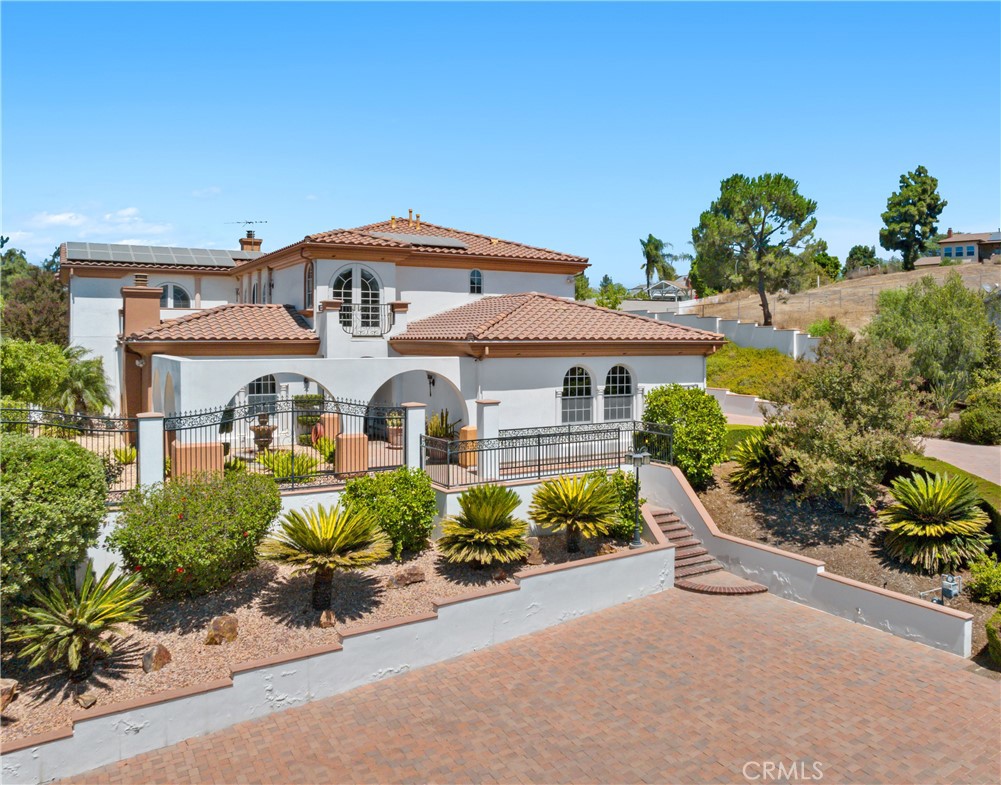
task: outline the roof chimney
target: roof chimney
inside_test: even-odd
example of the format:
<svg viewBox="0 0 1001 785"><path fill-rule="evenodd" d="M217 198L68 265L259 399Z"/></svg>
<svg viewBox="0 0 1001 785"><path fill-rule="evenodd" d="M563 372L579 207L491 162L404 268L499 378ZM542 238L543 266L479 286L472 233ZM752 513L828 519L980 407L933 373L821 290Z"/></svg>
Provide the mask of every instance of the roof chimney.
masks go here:
<svg viewBox="0 0 1001 785"><path fill-rule="evenodd" d="M240 246L242 251L247 252L261 252L262 239L256 238L254 230L247 230L245 237L239 238Z"/></svg>
<svg viewBox="0 0 1001 785"><path fill-rule="evenodd" d="M947 237L951 238L953 235L953 229L950 227L947 232Z"/></svg>
<svg viewBox="0 0 1001 785"><path fill-rule="evenodd" d="M133 333L145 330L160 325L160 298L163 291L161 287L148 287L147 282L147 276L143 274L135 274L135 285L131 287L122 287L120 291L123 301L123 335L127 336Z"/></svg>
<svg viewBox="0 0 1001 785"><path fill-rule="evenodd" d="M416 216L416 228L419 232L420 229L421 217L419 213Z"/></svg>
<svg viewBox="0 0 1001 785"><path fill-rule="evenodd" d="M396 216L394 215L392 216L391 217L391 228L395 230L396 226Z"/></svg>
<svg viewBox="0 0 1001 785"><path fill-rule="evenodd" d="M409 208L408 212L409 216L408 217L408 227L412 226L413 220L413 210Z"/></svg>

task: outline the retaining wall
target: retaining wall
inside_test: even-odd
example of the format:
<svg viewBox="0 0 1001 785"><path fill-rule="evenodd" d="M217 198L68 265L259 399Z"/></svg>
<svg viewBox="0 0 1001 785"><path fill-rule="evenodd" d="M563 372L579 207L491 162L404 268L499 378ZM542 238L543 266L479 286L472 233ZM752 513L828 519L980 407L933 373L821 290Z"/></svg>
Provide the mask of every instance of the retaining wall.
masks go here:
<svg viewBox="0 0 1001 785"><path fill-rule="evenodd" d="M678 468L651 464L641 470L642 492L652 503L672 509L691 528L709 552L733 573L766 586L774 594L837 616L965 657L971 656L973 615L872 586L826 572L824 562L794 554L720 532L713 520Z"/></svg>
<svg viewBox="0 0 1001 785"><path fill-rule="evenodd" d="M229 678L78 713L68 727L5 744L0 762L4 785L31 785L77 774L146 752L387 678L521 636L637 598L674 587L674 547L660 543L646 548L517 572L515 585L488 587L435 603L434 612L353 630L337 643L299 653L236 665Z"/></svg>
<svg viewBox="0 0 1001 785"><path fill-rule="evenodd" d="M763 349L775 349L793 358L814 359L816 348L820 340L798 330L759 326L755 323L709 316L702 317L695 315L658 313L653 314L657 319L722 334L736 345L740 346Z"/></svg>

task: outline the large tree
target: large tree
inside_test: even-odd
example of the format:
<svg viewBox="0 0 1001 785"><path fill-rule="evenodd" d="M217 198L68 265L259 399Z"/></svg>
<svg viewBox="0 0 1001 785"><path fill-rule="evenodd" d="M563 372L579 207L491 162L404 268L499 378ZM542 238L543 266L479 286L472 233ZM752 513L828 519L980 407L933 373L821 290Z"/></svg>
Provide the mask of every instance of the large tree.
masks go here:
<svg viewBox="0 0 1001 785"><path fill-rule="evenodd" d="M670 254L665 254L665 249L671 247L671 243L666 243L650 233L646 240L640 239L645 261L642 266L646 279L646 285L649 290L655 275L658 280L673 280L676 276L675 270L670 260L676 257Z"/></svg>
<svg viewBox="0 0 1001 785"><path fill-rule="evenodd" d="M879 261L876 256L875 246L855 245L849 251L845 261L844 272L846 276L854 270L878 265Z"/></svg>
<svg viewBox="0 0 1001 785"><path fill-rule="evenodd" d="M59 280L57 274L47 272L42 268L32 266L27 274L17 277L11 284L0 315L0 333L5 337L41 343L53 343L64 347L68 342L68 300L66 289Z"/></svg>
<svg viewBox="0 0 1001 785"><path fill-rule="evenodd" d="M885 226L880 232L880 244L886 250L902 252L904 270L913 270L915 261L921 256L929 242L934 241L937 228L936 221L947 203L937 192L938 182L924 166L918 166L915 171L900 176L900 190L891 194L887 202L887 209L881 216Z"/></svg>
<svg viewBox="0 0 1001 785"><path fill-rule="evenodd" d="M798 253L810 245L816 224L815 212L817 203L799 194L797 182L782 174L764 174L754 178L736 174L721 182L720 197L701 215L699 226L693 229L693 244L696 248L698 273L702 282L715 289L754 287L759 295L765 326L773 322L767 294L801 269L813 264L806 254Z"/></svg>
<svg viewBox="0 0 1001 785"><path fill-rule="evenodd" d="M21 250L14 248L7 248L0 257L0 296L7 299L10 287L17 278L27 275L32 267L27 260L25 253Z"/></svg>

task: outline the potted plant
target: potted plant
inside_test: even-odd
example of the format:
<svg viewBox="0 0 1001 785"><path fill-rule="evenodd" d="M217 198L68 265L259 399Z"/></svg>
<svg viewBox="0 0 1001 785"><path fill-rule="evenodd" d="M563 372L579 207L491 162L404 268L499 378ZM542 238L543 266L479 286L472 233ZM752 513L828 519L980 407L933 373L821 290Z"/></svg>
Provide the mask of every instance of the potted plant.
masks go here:
<svg viewBox="0 0 1001 785"><path fill-rule="evenodd" d="M447 409L443 409L430 417L427 421L425 432L426 436L441 440L428 445L427 454L428 461L432 463L442 463L448 459L448 446L443 442L455 440L460 420L449 422Z"/></svg>
<svg viewBox="0 0 1001 785"><path fill-rule="evenodd" d="M395 410L386 415L386 428L388 445L390 449L402 449L403 445L403 416L401 412Z"/></svg>

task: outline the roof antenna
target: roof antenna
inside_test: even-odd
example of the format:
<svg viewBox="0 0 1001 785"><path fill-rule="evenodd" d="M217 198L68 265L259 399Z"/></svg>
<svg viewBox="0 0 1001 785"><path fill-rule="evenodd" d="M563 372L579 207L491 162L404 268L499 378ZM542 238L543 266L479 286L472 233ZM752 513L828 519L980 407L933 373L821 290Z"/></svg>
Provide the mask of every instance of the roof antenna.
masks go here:
<svg viewBox="0 0 1001 785"><path fill-rule="evenodd" d="M242 221L225 222L228 224L239 224L244 226L248 226L260 224L266 224L269 222L265 220L259 220L255 221L251 220L246 220ZM254 230L248 229L247 232L247 237L252 239L255 235Z"/></svg>

